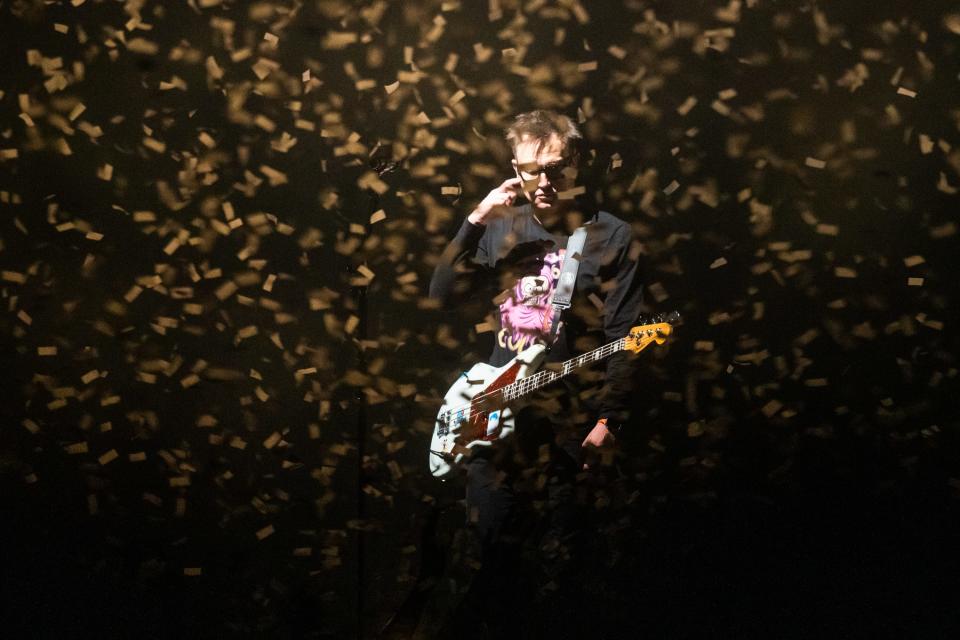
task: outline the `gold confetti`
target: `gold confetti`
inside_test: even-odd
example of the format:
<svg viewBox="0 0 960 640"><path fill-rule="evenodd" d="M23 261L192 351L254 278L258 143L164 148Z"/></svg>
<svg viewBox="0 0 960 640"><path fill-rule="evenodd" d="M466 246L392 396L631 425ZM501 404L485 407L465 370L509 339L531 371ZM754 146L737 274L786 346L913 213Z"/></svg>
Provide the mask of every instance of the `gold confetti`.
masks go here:
<svg viewBox="0 0 960 640"><path fill-rule="evenodd" d="M179 238L173 238L163 247L163 252L168 255L172 255L181 247L181 243Z"/></svg>
<svg viewBox="0 0 960 640"><path fill-rule="evenodd" d="M716 100L711 103L711 108L718 113L722 115L727 116L731 113L731 108L723 102L719 100Z"/></svg>
<svg viewBox="0 0 960 640"><path fill-rule="evenodd" d="M677 113L682 116L686 116L696 105L698 101L694 96L689 96L677 109Z"/></svg>
<svg viewBox="0 0 960 640"><path fill-rule="evenodd" d="M619 46L615 45L608 46L607 52L612 56L618 59L622 60L627 56L627 51L623 48Z"/></svg>
<svg viewBox="0 0 960 640"><path fill-rule="evenodd" d="M347 320L344 326L344 330L347 334L351 334L355 331L359 324L360 319L354 315L350 315Z"/></svg>
<svg viewBox="0 0 960 640"><path fill-rule="evenodd" d="M86 453L90 450L86 441L67 445L64 450L69 454L74 455Z"/></svg>
<svg viewBox="0 0 960 640"><path fill-rule="evenodd" d="M558 199L563 200L571 200L578 196L586 193L586 185L580 185L567 190L561 191L557 194Z"/></svg>
<svg viewBox="0 0 960 640"><path fill-rule="evenodd" d="M358 42L358 34L351 32L332 32L328 33L322 42L321 46L325 49L332 50L343 49L352 44Z"/></svg>
<svg viewBox="0 0 960 640"><path fill-rule="evenodd" d="M142 141L143 146L151 150L161 154L166 151L166 145L162 142L151 137L145 137Z"/></svg>
<svg viewBox="0 0 960 640"><path fill-rule="evenodd" d="M239 287L234 281L227 281L215 290L214 294L218 299L222 301L227 299L237 291ZM210 277L216 277L215 275Z"/></svg>
<svg viewBox="0 0 960 640"><path fill-rule="evenodd" d="M371 270L365 265L359 265L357 268L357 272L361 274L365 279L371 280L375 277L375 273Z"/></svg>
<svg viewBox="0 0 960 640"><path fill-rule="evenodd" d="M768 418L772 417L782 409L784 405L779 401L774 399L765 404L762 409L762 413Z"/></svg>
<svg viewBox="0 0 960 640"><path fill-rule="evenodd" d="M271 449L277 445L281 441L282 437L279 432L273 432L268 438L263 441L263 447L267 449Z"/></svg>
<svg viewBox="0 0 960 640"><path fill-rule="evenodd" d="M143 288L138 285L133 285L124 295L124 300L129 303L134 301L142 292Z"/></svg>
<svg viewBox="0 0 960 640"><path fill-rule="evenodd" d="M280 65L276 61L261 57L250 67L259 80L264 80L273 72L280 68ZM265 116L260 115L260 117L265 118Z"/></svg>

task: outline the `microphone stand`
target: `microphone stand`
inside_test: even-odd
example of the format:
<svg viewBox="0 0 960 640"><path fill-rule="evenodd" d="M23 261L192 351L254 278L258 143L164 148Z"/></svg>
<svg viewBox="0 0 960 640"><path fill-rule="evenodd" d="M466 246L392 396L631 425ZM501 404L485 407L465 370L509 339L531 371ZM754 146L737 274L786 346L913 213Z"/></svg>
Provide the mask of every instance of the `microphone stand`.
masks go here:
<svg viewBox="0 0 960 640"><path fill-rule="evenodd" d="M364 488L366 477L364 462L366 454L366 441L367 401L362 389L358 389L355 398L358 407L357 416L357 446L358 466L356 491L357 501L357 517L359 524L357 531L357 558L358 572L357 595L357 639L363 640L365 599L364 594L366 506ZM361 344L358 356L358 366L365 372L367 364L363 343L368 337L367 284L355 287L358 319L357 337ZM370 220L373 213L379 209L379 195L369 187L366 191L371 198L363 224L368 233L371 225ZM371 165L381 178L397 168L397 162L371 161Z"/></svg>

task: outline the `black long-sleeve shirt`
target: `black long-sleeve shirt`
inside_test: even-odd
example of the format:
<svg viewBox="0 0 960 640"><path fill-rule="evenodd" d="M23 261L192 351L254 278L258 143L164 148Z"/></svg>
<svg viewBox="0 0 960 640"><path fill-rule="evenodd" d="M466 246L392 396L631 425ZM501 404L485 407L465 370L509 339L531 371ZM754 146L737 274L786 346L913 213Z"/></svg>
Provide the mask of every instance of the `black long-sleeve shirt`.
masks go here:
<svg viewBox="0 0 960 640"><path fill-rule="evenodd" d="M505 289L493 302L497 305L494 347L488 364L502 366L531 344L548 342L553 310L551 304L568 236L549 233L533 218L531 205L526 205L485 225L474 225L466 218L436 265L430 285L430 297L439 299L446 306L457 303L458 277L471 264L486 276L496 278ZM637 261L630 258L632 231L630 225L607 212L599 211L590 218L571 308L563 312L559 334L547 358L548 362L563 361L588 348L578 348L578 338L593 333L604 342L615 340L627 334L636 321L642 301L643 289ZM636 364L632 355L622 351L606 359L606 369L599 389L581 389L581 394L595 398L593 405L599 416L620 423L626 421ZM603 344L596 340L589 348Z"/></svg>

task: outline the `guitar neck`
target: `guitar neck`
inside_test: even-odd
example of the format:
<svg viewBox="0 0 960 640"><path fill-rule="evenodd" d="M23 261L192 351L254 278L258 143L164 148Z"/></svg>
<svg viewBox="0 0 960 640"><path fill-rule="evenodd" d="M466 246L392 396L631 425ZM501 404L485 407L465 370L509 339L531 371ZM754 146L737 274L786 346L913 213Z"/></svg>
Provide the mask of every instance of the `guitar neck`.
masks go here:
<svg viewBox="0 0 960 640"><path fill-rule="evenodd" d="M563 362L558 369L548 369L540 371L528 377L523 378L503 387L504 399L509 400L516 399L555 381L590 363L597 362L625 349L625 337L614 341Z"/></svg>

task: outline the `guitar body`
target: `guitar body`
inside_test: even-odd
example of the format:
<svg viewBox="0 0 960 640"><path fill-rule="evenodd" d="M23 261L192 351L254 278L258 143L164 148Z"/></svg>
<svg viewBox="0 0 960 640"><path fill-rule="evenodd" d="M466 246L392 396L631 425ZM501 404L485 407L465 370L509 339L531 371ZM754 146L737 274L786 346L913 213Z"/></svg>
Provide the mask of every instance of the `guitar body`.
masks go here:
<svg viewBox="0 0 960 640"><path fill-rule="evenodd" d="M447 476L470 456L474 447L491 445L495 441L511 435L514 429L514 418L507 401L499 390L536 372L546 357L545 345L532 345L502 367L496 368L484 363L477 363L457 379L446 394L436 420L430 448L429 464L432 475L439 478Z"/></svg>

